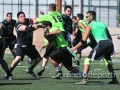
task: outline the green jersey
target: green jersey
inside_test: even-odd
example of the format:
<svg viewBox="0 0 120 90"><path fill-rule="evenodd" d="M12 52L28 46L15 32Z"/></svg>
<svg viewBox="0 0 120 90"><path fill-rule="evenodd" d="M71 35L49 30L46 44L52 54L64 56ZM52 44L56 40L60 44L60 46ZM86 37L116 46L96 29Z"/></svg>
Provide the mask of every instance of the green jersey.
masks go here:
<svg viewBox="0 0 120 90"><path fill-rule="evenodd" d="M88 25L88 23L84 20L81 20L77 23L81 22L86 28ZM80 26L79 28L82 33L84 33L84 31Z"/></svg>
<svg viewBox="0 0 120 90"><path fill-rule="evenodd" d="M67 42L62 35L63 34L57 34L55 39L51 41L53 42L51 44L57 48L58 50L61 46L62 47L68 46L68 43ZM52 28L48 31L51 32L52 32L58 29L56 28Z"/></svg>
<svg viewBox="0 0 120 90"><path fill-rule="evenodd" d="M59 30L64 31L63 22L62 17L60 13L56 11L52 11L54 12L50 12L47 14L42 15L36 20L40 23L41 23L45 21L50 21L52 24L53 29L54 28L61 29Z"/></svg>
<svg viewBox="0 0 120 90"><path fill-rule="evenodd" d="M88 23L84 20L80 20L78 23L80 22L81 23L85 26L83 27L87 27L88 25ZM83 35L84 33L84 31L80 26L79 29L82 33ZM87 41L88 45L91 41L90 38L88 38Z"/></svg>
<svg viewBox="0 0 120 90"><path fill-rule="evenodd" d="M96 21L92 21L90 24L91 28L91 32L95 39L97 43L98 42L101 40L107 40L108 39L107 32L106 28L107 28L105 24L101 22Z"/></svg>

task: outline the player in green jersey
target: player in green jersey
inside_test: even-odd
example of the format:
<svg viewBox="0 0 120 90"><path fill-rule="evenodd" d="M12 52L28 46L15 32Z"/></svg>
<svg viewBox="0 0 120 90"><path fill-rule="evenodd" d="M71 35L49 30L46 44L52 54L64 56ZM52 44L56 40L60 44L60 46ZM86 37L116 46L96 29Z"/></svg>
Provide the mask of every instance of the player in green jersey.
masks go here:
<svg viewBox="0 0 120 90"><path fill-rule="evenodd" d="M47 34L46 32L45 38L49 41L50 45L54 46L56 49L50 56L50 59L55 68L58 68L57 65L58 67L59 63L62 63L65 67L66 68L70 71L72 71L74 73L78 73L79 75L83 73L77 69L73 67L72 66L72 58L71 54L67 48L68 47L68 43L67 42L64 38L60 32L59 34L56 32L59 32L59 27L58 29L56 28L51 28L52 26L51 22L47 21L42 23L44 24L43 25L44 29L43 28L44 32L46 29ZM57 72L61 72L59 69L56 69L60 71Z"/></svg>
<svg viewBox="0 0 120 90"><path fill-rule="evenodd" d="M88 57L88 58L85 59L84 64L83 77L82 81L75 83L78 84L87 84L88 73L90 68L90 64L92 60L93 62L94 58L95 60L99 57L103 55L105 59L105 61L104 61L112 77L112 81L109 82L109 84L118 84L117 78L115 74L114 70L111 64L111 57L110 57L113 50L113 44L109 38L107 34L109 33L107 33L108 31L106 25L101 22L96 21L96 13L93 11L88 11L86 15L86 20L87 20L89 24L86 28L85 30L86 30L81 40L80 41L75 47L71 48L71 52L75 50L83 44L85 43L90 33L92 34L97 43L98 43L94 49L93 48Z"/></svg>
<svg viewBox="0 0 120 90"><path fill-rule="evenodd" d="M49 13L48 14L45 14L42 11L40 13L42 14L40 17L37 18L33 18L33 21L34 23L41 23L45 21L50 21L52 23L52 28L56 29L55 28L59 28L60 31L57 33L64 32L64 27L63 27L62 17L60 13L56 11L56 5L52 3L52 4L49 5ZM40 72L43 72L43 68L45 69L43 66L39 72L39 76L43 75ZM45 59L46 63L48 62ZM60 68L61 66L58 66ZM51 49L48 49L51 50ZM53 50L53 49L52 50ZM50 54L50 53L49 53ZM44 64L45 64L45 63ZM44 65L45 66L45 65Z"/></svg>
<svg viewBox="0 0 120 90"><path fill-rule="evenodd" d="M42 12L40 13L44 15L41 15L39 18L35 19L37 18L33 19L34 24L35 23L41 23L45 21L50 21L52 24L52 29L60 28L59 29L60 31L56 33L64 32L64 29L61 15L60 13L56 11L56 5L54 4L50 4L49 7L49 13L47 14L43 14ZM43 70L44 66L38 73L39 76L41 76L44 69ZM59 70L61 67L61 63L59 67L58 65ZM57 69L56 67L56 71L57 71L59 71ZM57 73L58 72L56 72L55 76ZM50 50L51 50L51 49L50 48ZM53 50L53 49L52 48L52 50ZM47 64L47 61L46 62Z"/></svg>

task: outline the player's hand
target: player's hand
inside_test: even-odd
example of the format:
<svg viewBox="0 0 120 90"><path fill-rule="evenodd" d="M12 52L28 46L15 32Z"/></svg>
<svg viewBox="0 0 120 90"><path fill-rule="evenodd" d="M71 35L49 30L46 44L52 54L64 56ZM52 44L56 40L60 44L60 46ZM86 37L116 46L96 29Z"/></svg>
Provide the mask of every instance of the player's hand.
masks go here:
<svg viewBox="0 0 120 90"><path fill-rule="evenodd" d="M118 36L117 39L120 39L120 36Z"/></svg>
<svg viewBox="0 0 120 90"><path fill-rule="evenodd" d="M74 48L73 46L70 50L71 53L76 50L75 46Z"/></svg>
<svg viewBox="0 0 120 90"><path fill-rule="evenodd" d="M38 25L34 24L33 26L35 30L38 29Z"/></svg>
<svg viewBox="0 0 120 90"><path fill-rule="evenodd" d="M42 11L40 11L40 14L43 15L45 13Z"/></svg>

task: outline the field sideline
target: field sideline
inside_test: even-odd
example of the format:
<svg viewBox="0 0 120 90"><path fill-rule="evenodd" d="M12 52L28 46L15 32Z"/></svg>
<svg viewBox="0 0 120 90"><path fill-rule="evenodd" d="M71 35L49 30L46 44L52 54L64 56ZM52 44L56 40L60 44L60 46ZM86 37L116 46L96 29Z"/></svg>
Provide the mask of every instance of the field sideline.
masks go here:
<svg viewBox="0 0 120 90"><path fill-rule="evenodd" d="M48 63L45 71L41 77L32 78L34 77L32 77L24 71L27 69L27 57L25 57L23 62L21 62L21 65L16 67L14 71L13 72L14 80L10 81L8 80L4 80L4 76L5 72L3 71L1 67L0 68L0 90L120 90L120 84L115 85L111 85L107 84L111 79L110 79L111 77L104 64L102 61L95 61L91 63L91 68L89 74L89 78L88 85L76 85L73 83L80 81L81 79L81 77L76 76L72 77L70 76L69 71L67 71L64 67L62 68L63 74L63 78L58 80L54 79L51 78L51 77L55 71L55 69L50 62ZM113 60L113 66L115 69L115 73L116 71L118 78L119 83L120 81L120 57L114 57ZM9 67L13 59L12 55L9 54L5 55L5 60L9 63ZM39 71L41 64L40 62L39 64L34 70L34 71L37 75L38 70ZM83 68L83 61L85 57L83 57L81 61L81 65L80 70L84 69Z"/></svg>

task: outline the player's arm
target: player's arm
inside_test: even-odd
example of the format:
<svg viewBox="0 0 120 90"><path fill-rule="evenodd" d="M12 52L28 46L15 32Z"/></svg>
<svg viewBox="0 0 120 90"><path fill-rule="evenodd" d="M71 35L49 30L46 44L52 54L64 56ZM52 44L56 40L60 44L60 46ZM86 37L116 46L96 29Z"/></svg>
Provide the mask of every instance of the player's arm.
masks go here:
<svg viewBox="0 0 120 90"><path fill-rule="evenodd" d="M40 27L38 26L42 26L40 25L28 26L24 25L20 25L18 28L19 31L24 31L31 32L36 30Z"/></svg>
<svg viewBox="0 0 120 90"><path fill-rule="evenodd" d="M2 25L0 23L0 30L2 30Z"/></svg>
<svg viewBox="0 0 120 90"><path fill-rule="evenodd" d="M51 35L56 35L61 33L61 30L56 30L49 33Z"/></svg>
<svg viewBox="0 0 120 90"><path fill-rule="evenodd" d="M32 18L34 24L41 23L47 20L47 16L48 17L46 13L45 15L41 15L41 16L37 18L38 17Z"/></svg>
<svg viewBox="0 0 120 90"><path fill-rule="evenodd" d="M87 25L89 26L87 26L85 31L86 31L83 35L83 36L79 43L74 47L69 50L72 52L82 45L83 44L85 43L90 33L91 27L92 26Z"/></svg>
<svg viewBox="0 0 120 90"><path fill-rule="evenodd" d="M78 24L78 27L82 28L83 31L84 29L84 33L86 31L85 27L80 21Z"/></svg>

